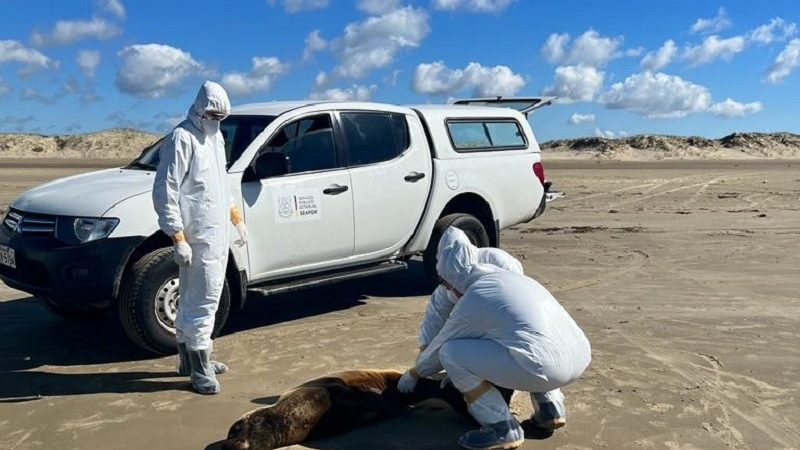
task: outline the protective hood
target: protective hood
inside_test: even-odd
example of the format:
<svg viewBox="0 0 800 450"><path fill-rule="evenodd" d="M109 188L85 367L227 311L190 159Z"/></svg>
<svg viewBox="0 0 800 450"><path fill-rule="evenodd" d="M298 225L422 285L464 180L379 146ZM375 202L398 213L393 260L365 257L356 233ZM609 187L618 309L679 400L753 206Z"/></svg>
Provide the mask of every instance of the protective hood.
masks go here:
<svg viewBox="0 0 800 450"><path fill-rule="evenodd" d="M524 274L523 267L519 260L518 260L505 251L497 248L487 247L485 248L477 248L478 256L478 263L489 264L514 273L520 274Z"/></svg>
<svg viewBox="0 0 800 450"><path fill-rule="evenodd" d="M495 261L489 263L481 262L479 255L480 249L472 245L465 233L456 227L449 227L443 234L438 247L438 257L436 269L439 276L463 294L475 280L486 274L502 270L509 270L504 267L512 267L514 271L523 272L520 264L516 260L516 265L510 262L509 259L514 260L511 256L504 252L505 256L493 255L486 255Z"/></svg>
<svg viewBox="0 0 800 450"><path fill-rule="evenodd" d="M56 180L33 188L23 193L10 206L26 212L55 215L86 217L100 217L113 206L128 198L147 192L152 189L153 176L152 172L139 170L110 169L72 176Z"/></svg>
<svg viewBox="0 0 800 450"><path fill-rule="evenodd" d="M227 93L221 85L211 81L206 81L200 88L193 104L189 109L187 113L187 117L197 129L202 131L208 136L215 134L219 129L219 120L213 120L203 119L203 115L208 112L222 117L223 118L228 116L230 112L230 102Z"/></svg>

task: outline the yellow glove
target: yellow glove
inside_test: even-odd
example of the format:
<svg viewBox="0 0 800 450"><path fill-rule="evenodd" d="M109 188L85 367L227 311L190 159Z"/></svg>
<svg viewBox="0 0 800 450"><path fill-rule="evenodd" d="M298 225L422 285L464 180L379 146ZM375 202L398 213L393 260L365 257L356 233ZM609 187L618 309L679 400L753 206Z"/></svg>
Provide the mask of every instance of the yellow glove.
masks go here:
<svg viewBox="0 0 800 450"><path fill-rule="evenodd" d="M230 219L231 223L235 226L242 222L243 222L243 216L240 210L237 205L233 205L230 209Z"/></svg>
<svg viewBox="0 0 800 450"><path fill-rule="evenodd" d="M180 266L188 266L191 264L192 254L191 248L186 241L183 231L180 231L173 236L174 248L174 261Z"/></svg>

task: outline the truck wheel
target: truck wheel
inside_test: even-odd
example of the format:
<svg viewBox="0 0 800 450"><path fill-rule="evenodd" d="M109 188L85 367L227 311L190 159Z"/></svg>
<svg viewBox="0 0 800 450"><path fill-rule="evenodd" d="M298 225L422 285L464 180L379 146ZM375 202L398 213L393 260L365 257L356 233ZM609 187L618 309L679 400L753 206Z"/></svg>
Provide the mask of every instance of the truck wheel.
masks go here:
<svg viewBox="0 0 800 450"><path fill-rule="evenodd" d="M176 316L179 298L178 289L179 285L178 268L174 261L173 248L165 248L151 252L135 263L123 283L118 304L120 318L125 332L132 341L141 347L155 354L175 354L176 348L174 321ZM227 279L224 284L218 309L216 315L214 330L212 336L217 336L227 320L230 309L230 293Z"/></svg>
<svg viewBox="0 0 800 450"><path fill-rule="evenodd" d="M108 308L100 306L94 305L74 303L69 301L57 300L47 297L43 297L37 296L36 298L45 308L63 318L71 320L80 320L97 319L104 316Z"/></svg>
<svg viewBox="0 0 800 450"><path fill-rule="evenodd" d="M478 247L485 247L489 246L490 242L488 234L482 223L475 217L469 214L461 213L454 213L439 218L434 226L432 234L427 247L423 255L423 262L426 275L436 283L438 280L438 275L436 271L436 267L438 246L444 232L449 226L454 226L464 231L472 243Z"/></svg>

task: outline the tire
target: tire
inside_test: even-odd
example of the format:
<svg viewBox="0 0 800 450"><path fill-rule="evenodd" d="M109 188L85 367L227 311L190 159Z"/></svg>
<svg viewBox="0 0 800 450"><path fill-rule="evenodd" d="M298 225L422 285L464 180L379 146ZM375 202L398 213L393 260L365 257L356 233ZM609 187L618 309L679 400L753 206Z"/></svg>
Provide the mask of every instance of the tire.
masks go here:
<svg viewBox="0 0 800 450"><path fill-rule="evenodd" d="M481 222L475 217L469 214L463 213L454 213L439 218L434 226L432 234L427 247L423 255L423 263L426 275L434 282L438 282L438 276L436 269L438 246L444 232L449 226L454 226L464 231L472 243L478 247L486 247L490 245L490 240L487 231Z"/></svg>
<svg viewBox="0 0 800 450"><path fill-rule="evenodd" d="M47 297L41 297L37 296L36 298L46 309L67 320L89 320L98 319L104 317L109 307L86 304L80 304L69 301L57 300Z"/></svg>
<svg viewBox="0 0 800 450"><path fill-rule="evenodd" d="M135 263L123 282L118 303L118 310L120 319L127 336L137 345L154 354L164 355L176 353L174 320L178 299L178 266L174 261L173 248L163 248L151 252ZM231 298L228 283L226 278L223 288L216 316L212 337L216 337L226 323L230 309Z"/></svg>

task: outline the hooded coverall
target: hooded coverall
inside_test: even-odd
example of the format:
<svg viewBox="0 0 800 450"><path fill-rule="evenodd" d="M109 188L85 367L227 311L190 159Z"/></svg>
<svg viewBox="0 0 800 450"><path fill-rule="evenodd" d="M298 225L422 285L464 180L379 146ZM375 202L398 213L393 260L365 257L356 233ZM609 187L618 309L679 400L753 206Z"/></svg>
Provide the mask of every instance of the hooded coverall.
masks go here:
<svg viewBox="0 0 800 450"><path fill-rule="evenodd" d="M457 239L440 243L437 271L441 277L462 295L453 308L444 325L417 359L415 370L420 377L430 376L444 369L452 382L468 398L470 414L484 426L515 422L498 391L485 382L517 390L542 393L555 390L577 379L588 366L591 359L590 345L583 332L568 313L542 285L529 277L479 262L478 249Z"/></svg>
<svg viewBox="0 0 800 450"><path fill-rule="evenodd" d="M226 92L219 84L208 81L203 84L187 114L187 118L176 127L160 148L160 160L154 182L153 201L161 230L170 237L183 236L191 249L191 259L188 265L179 265L179 302L175 323L177 343L192 352L202 351L207 357L211 352L215 317L223 287L228 255L230 210L235 205L228 186L225 149L223 138L219 130L220 118L229 115L230 105ZM210 113L218 117L215 121L203 117Z"/></svg>

